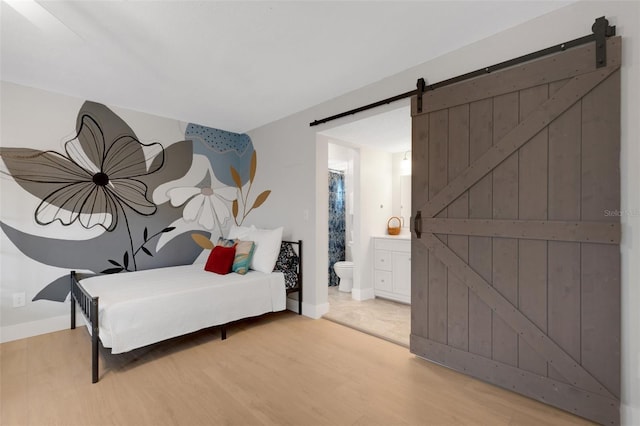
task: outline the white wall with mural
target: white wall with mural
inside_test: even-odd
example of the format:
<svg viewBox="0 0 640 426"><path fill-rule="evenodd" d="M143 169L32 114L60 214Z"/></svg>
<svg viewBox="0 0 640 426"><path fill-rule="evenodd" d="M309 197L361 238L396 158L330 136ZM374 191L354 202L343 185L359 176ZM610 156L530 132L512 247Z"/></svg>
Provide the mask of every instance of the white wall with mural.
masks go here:
<svg viewBox="0 0 640 426"><path fill-rule="evenodd" d="M259 163L268 170L259 169L249 201L269 188L274 189L264 207L251 212L250 221L257 226L285 226L285 238L305 239L305 315L320 316L327 307L326 274L327 253L326 214L323 210L327 204L326 175L327 153L316 141L316 133L324 127L309 127L309 122L410 90L420 76L432 83L587 34L594 18L605 15L623 36L623 46L621 126L622 132L621 144L622 208L628 211L639 211L640 195L636 184L640 179L640 149L638 144L640 105L640 64L636 53L640 37L640 28L637 2L618 1L592 2L581 1L387 78L358 90L248 132L259 155ZM64 151L64 142L74 137L76 118L84 100L2 84L1 146ZM622 403L624 424L640 424L640 340L636 325L640 320L640 312L637 308L640 292L637 282L640 272L639 255L640 215L621 217L623 229L622 254L623 333L622 340ZM25 308L11 308L12 292L27 291L29 301L50 282L63 274L69 268L49 265L25 256L3 231L0 236L2 328L47 318L47 325L55 322L52 318L64 318L57 329L66 326L66 306L58 302L43 300L28 302ZM41 200L24 189L10 176L3 176L0 182L1 221L23 233L62 240L84 241L104 234L100 227L84 229L77 222L65 227L58 222L46 226L36 225L34 214ZM159 142L165 150L172 144L184 140L185 123L114 108L113 112L135 131L139 141L146 143ZM124 246L118 251L99 254L101 259L122 261ZM366 113L359 116L342 118L336 125L365 117ZM177 213L166 226L183 216Z"/></svg>
<svg viewBox="0 0 640 426"><path fill-rule="evenodd" d="M256 191L257 155L249 136L126 110L3 82L2 93L0 164L1 203L0 224L2 242L0 248L0 321L3 341L60 327L66 318L69 287L68 272L73 269L85 274L114 274L173 265L190 264L206 256L207 242L225 234L232 224L243 224L249 215L268 200L271 190Z"/></svg>

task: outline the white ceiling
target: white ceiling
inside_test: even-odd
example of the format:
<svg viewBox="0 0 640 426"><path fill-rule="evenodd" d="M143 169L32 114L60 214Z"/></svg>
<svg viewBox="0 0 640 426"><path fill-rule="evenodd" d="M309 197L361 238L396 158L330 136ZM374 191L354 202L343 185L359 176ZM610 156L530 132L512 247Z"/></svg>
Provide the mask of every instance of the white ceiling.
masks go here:
<svg viewBox="0 0 640 426"><path fill-rule="evenodd" d="M326 136L342 141L357 145L365 146L392 153L402 152L411 150L411 123L410 106L407 105L391 111L385 112L323 131L321 133Z"/></svg>
<svg viewBox="0 0 640 426"><path fill-rule="evenodd" d="M234 2L206 1L13 1L1 4L1 54L0 77L4 80L172 118L237 132L247 131L371 83L566 5L573 1L336 1Z"/></svg>

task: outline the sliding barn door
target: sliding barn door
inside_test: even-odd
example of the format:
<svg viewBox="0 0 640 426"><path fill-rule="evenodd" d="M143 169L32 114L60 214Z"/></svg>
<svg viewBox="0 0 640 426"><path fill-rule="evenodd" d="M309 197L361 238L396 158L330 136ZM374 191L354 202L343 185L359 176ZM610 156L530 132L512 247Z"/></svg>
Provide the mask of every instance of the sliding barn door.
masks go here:
<svg viewBox="0 0 640 426"><path fill-rule="evenodd" d="M412 236L412 311L411 352L474 377L607 425L619 423L620 371L620 179L619 172L621 39L617 37L607 40L607 65L597 69L593 43L474 79L424 93L422 113L413 98L413 157L412 210L421 218L421 236Z"/></svg>

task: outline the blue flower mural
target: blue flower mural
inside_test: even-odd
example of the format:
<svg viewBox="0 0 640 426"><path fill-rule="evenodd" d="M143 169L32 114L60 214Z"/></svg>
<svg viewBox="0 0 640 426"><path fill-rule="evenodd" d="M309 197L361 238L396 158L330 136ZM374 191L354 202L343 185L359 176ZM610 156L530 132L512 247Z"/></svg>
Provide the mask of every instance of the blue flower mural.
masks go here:
<svg viewBox="0 0 640 426"><path fill-rule="evenodd" d="M210 160L215 177L224 185L238 189L237 197L231 206L235 224L240 225L251 211L264 203L270 194L270 190L264 191L257 196L250 207L248 207L250 194L257 167L257 155L253 147L251 139L245 134L238 134L191 124L189 124L185 133L188 138L202 143L195 146L194 153L200 153L207 156Z"/></svg>
<svg viewBox="0 0 640 426"><path fill-rule="evenodd" d="M228 228L231 218L236 225L241 225L252 210L261 206L270 195L270 190L263 191L251 202L250 195L257 168L257 156L249 136L206 127L193 124L189 124L184 135L193 141L193 157L191 169L179 179L161 185L153 192L153 200L157 203L171 202L174 207L183 207L183 216L170 225L180 230L187 230L196 223L206 229L224 236L223 229ZM159 245L163 245L172 238L172 234L160 237Z"/></svg>

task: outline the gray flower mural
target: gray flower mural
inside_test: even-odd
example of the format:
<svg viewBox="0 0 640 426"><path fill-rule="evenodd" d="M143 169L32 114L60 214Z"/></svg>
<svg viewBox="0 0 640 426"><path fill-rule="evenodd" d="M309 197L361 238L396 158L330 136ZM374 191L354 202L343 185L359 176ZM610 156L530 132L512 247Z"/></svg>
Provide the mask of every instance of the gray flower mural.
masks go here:
<svg viewBox="0 0 640 426"><path fill-rule="evenodd" d="M145 216L153 215L157 209L156 205L147 198L147 185L136 178L156 172L164 165L164 150L159 143L145 145L138 141L132 131L114 114L104 106L87 103L78 120L77 137L65 143L65 155L52 151L39 152L31 150L30 155L21 155L17 152L2 154L12 176L27 190L42 185L50 188L50 192L42 199L35 212L35 221L42 226L58 221L67 227L77 221L87 229L99 226L110 232L117 228L120 216L124 221L129 235L131 255L125 250L123 257L123 269L127 269L131 258L133 269L137 269L135 254L127 217L129 211ZM147 168L147 157L142 147L151 148L153 163ZM111 126L124 129L124 133L109 131ZM118 272L117 268L111 268L102 272ZM109 261L119 266L117 262Z"/></svg>
<svg viewBox="0 0 640 426"><path fill-rule="evenodd" d="M156 205L147 198L147 186L136 178L153 173L162 167L164 160L164 151L161 145L157 143L146 145L141 143L132 135L123 135L112 141L105 140L105 136L100 126L92 116L83 113L77 137L65 144L66 156L53 151L34 153L31 157L17 158L8 162L14 178L20 181L53 186L53 191L42 200L35 213L37 224L46 225L58 220L64 225L69 225L78 220L86 228L100 226L111 232L117 227L119 214L126 215L126 208L142 215L151 216L156 210ZM147 168L143 146L153 148L157 157L151 168Z"/></svg>

